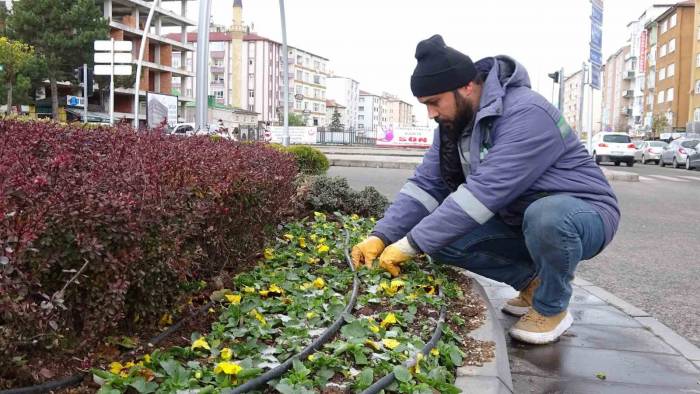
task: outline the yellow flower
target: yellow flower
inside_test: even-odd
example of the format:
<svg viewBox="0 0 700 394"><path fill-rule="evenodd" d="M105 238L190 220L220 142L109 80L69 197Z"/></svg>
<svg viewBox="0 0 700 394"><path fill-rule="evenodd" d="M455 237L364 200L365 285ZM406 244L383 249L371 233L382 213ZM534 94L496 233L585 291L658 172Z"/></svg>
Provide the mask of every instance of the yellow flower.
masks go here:
<svg viewBox="0 0 700 394"><path fill-rule="evenodd" d="M440 353L438 349L437 348L433 348L430 352L431 355L436 357L440 355Z"/></svg>
<svg viewBox="0 0 700 394"><path fill-rule="evenodd" d="M365 343L368 346L374 350L377 351L381 349L381 345L378 343L374 341L370 340L366 340Z"/></svg>
<svg viewBox="0 0 700 394"><path fill-rule="evenodd" d="M326 215L320 212L315 211L314 214L315 219L318 221L325 221L326 217Z"/></svg>
<svg viewBox="0 0 700 394"><path fill-rule="evenodd" d="M202 372L200 371L196 371L194 376L195 376L196 379L201 379L202 375Z"/></svg>
<svg viewBox="0 0 700 394"><path fill-rule="evenodd" d="M316 318L316 313L314 312L307 312L306 314L306 318L309 319L309 320L314 318L315 316Z"/></svg>
<svg viewBox="0 0 700 394"><path fill-rule="evenodd" d="M408 300L413 301L417 299L417 297L416 293L412 293L407 296L407 298Z"/></svg>
<svg viewBox="0 0 700 394"><path fill-rule="evenodd" d="M257 309L252 309L250 313L256 319L264 326L267 325L266 319L265 319L263 315L258 312Z"/></svg>
<svg viewBox="0 0 700 394"><path fill-rule="evenodd" d="M172 317L169 313L165 313L160 319L160 325L172 325Z"/></svg>
<svg viewBox="0 0 700 394"><path fill-rule="evenodd" d="M110 364L110 372L114 374L119 374L124 367L123 367L121 363L117 362L113 362L111 363Z"/></svg>
<svg viewBox="0 0 700 394"><path fill-rule="evenodd" d="M370 222L375 223L376 221L377 220L373 217L370 217Z"/></svg>
<svg viewBox="0 0 700 394"><path fill-rule="evenodd" d="M307 357L308 361L311 361L312 362L316 360L316 356L312 354Z"/></svg>
<svg viewBox="0 0 700 394"><path fill-rule="evenodd" d="M301 257L305 254L301 252L297 252L296 255L297 257Z"/></svg>
<svg viewBox="0 0 700 394"><path fill-rule="evenodd" d="M147 363L151 363L151 356L148 354L147 353L144 357L144 361Z"/></svg>
<svg viewBox="0 0 700 394"><path fill-rule="evenodd" d="M267 260L271 260L273 257L273 250L269 248L266 248L264 251L264 258Z"/></svg>
<svg viewBox="0 0 700 394"><path fill-rule="evenodd" d="M385 318L384 318L380 324L381 327L385 328L391 325L391 324L395 324L398 323L398 322L394 313L388 313Z"/></svg>
<svg viewBox="0 0 700 394"><path fill-rule="evenodd" d="M232 356L232 352L230 348L223 348L220 353L221 358L224 360L230 360Z"/></svg>
<svg viewBox="0 0 700 394"><path fill-rule="evenodd" d="M380 329L379 327L375 325L370 323L369 327L372 332L376 334L377 333L379 333Z"/></svg>
<svg viewBox="0 0 700 394"><path fill-rule="evenodd" d="M130 361L128 362L124 365L125 370L126 369L128 369L134 367L136 364L134 362Z"/></svg>
<svg viewBox="0 0 700 394"><path fill-rule="evenodd" d="M317 264L320 260L318 258L310 257L307 260L308 264L313 265Z"/></svg>
<svg viewBox="0 0 700 394"><path fill-rule="evenodd" d="M294 237L292 234L287 233L282 236L286 239L286 240L291 241L295 238Z"/></svg>
<svg viewBox="0 0 700 394"><path fill-rule="evenodd" d="M268 296L269 292L269 290L260 290L259 293L261 296L266 297Z"/></svg>
<svg viewBox="0 0 700 394"><path fill-rule="evenodd" d="M398 292L403 288L405 284L402 280L397 279L390 281L390 285L387 281L383 281L380 283L380 287L383 291L389 295L394 295Z"/></svg>
<svg viewBox="0 0 700 394"><path fill-rule="evenodd" d="M329 247L327 245L323 244L319 244L317 247L317 251L320 255L321 254L325 253L329 251Z"/></svg>
<svg viewBox="0 0 700 394"><path fill-rule="evenodd" d="M306 248L306 244L305 239L304 237L299 237L298 242L299 240L299 246L302 248Z"/></svg>
<svg viewBox="0 0 700 394"><path fill-rule="evenodd" d="M192 350L199 348L203 348L209 350L210 350L210 346L209 345L204 337L200 337L192 344L191 349Z"/></svg>
<svg viewBox="0 0 700 394"><path fill-rule="evenodd" d="M284 290L275 284L273 284L269 286L269 293L275 293L271 295L275 296L282 295L284 292Z"/></svg>
<svg viewBox="0 0 700 394"><path fill-rule="evenodd" d="M428 295L432 295L436 294L436 287L431 285L421 285L423 286L419 286L424 289L424 290Z"/></svg>
<svg viewBox="0 0 700 394"><path fill-rule="evenodd" d="M235 305L240 304L241 300L241 295L237 294L226 294L225 296L226 298L230 303Z"/></svg>
<svg viewBox="0 0 700 394"><path fill-rule="evenodd" d="M316 241L317 240L317 236L316 234L312 234L308 237L313 241Z"/></svg>
<svg viewBox="0 0 700 394"><path fill-rule="evenodd" d="M326 238L322 238L317 241L319 242L317 243L322 244L326 242Z"/></svg>
<svg viewBox="0 0 700 394"><path fill-rule="evenodd" d="M120 376L120 377L124 378L128 377L128 372L124 371L123 371L119 374Z"/></svg>
<svg viewBox="0 0 700 394"><path fill-rule="evenodd" d="M253 293L255 292L255 288L249 286L245 286L243 289L243 292L246 293Z"/></svg>
<svg viewBox="0 0 700 394"><path fill-rule="evenodd" d="M313 285L318 289L322 289L324 288L326 284L323 278L319 277L313 281Z"/></svg>
<svg viewBox="0 0 700 394"><path fill-rule="evenodd" d="M309 288L313 286L313 283L309 282L307 283L303 283L305 284L300 285L300 289L303 291L307 291Z"/></svg>
<svg viewBox="0 0 700 394"><path fill-rule="evenodd" d="M400 344L400 342L394 339L388 338L386 338L382 340L383 345L387 348L391 350L392 350L399 346Z"/></svg>
<svg viewBox="0 0 700 394"><path fill-rule="evenodd" d="M356 214L352 214L351 217L352 220L356 220L355 221L360 219L360 217Z"/></svg>
<svg viewBox="0 0 700 394"><path fill-rule="evenodd" d="M423 358L424 357L422 353L419 352L416 357L416 362L414 366L411 369L414 374L418 374L421 372L420 367L420 362Z"/></svg>
<svg viewBox="0 0 700 394"><path fill-rule="evenodd" d="M219 363L215 366L214 373L219 373L223 372L224 374L231 375L237 375L243 368L239 364L232 362L228 361L224 361Z"/></svg>

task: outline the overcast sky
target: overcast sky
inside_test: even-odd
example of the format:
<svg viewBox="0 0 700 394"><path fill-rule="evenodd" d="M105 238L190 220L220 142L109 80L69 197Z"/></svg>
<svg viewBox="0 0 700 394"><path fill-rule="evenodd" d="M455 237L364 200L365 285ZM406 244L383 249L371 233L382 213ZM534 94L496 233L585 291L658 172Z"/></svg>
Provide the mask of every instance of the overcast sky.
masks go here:
<svg viewBox="0 0 700 394"><path fill-rule="evenodd" d="M486 56L505 54L513 57L524 65L529 72L533 88L551 99L552 83L546 74L564 66L567 75L580 68L581 62L588 59L591 6L589 0L490 0L486 1L426 0L286 0L287 43L330 59L330 67L336 74L351 77L359 81L361 89L375 93L390 92L414 104L414 112L419 120L427 117L425 109L411 95L409 81L415 64L414 51L419 41L437 33L441 34L448 45L468 55L475 61ZM627 24L639 17L646 8L661 1L645 0L604 0L603 59L624 45L628 38ZM242 0L244 24L253 24L255 33L281 42L279 0ZM233 0L212 0L212 15L216 24L231 25ZM196 20L199 1L190 3L190 18Z"/></svg>

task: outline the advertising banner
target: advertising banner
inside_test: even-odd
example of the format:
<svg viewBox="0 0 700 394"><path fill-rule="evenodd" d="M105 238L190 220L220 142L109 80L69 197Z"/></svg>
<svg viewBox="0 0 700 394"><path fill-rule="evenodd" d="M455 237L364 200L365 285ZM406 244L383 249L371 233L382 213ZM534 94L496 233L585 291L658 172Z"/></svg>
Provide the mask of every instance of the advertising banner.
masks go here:
<svg viewBox="0 0 700 394"><path fill-rule="evenodd" d="M428 147L433 143L434 130L427 128L412 127L404 128L399 128L389 127L378 131L377 135L376 146L383 146L408 147Z"/></svg>
<svg viewBox="0 0 700 394"><path fill-rule="evenodd" d="M165 120L168 125L172 128L177 122L177 96L159 94L148 92L146 97L147 101L147 123L149 128L155 128Z"/></svg>
<svg viewBox="0 0 700 394"><path fill-rule="evenodd" d="M304 145L316 144L317 140L317 127L289 126L290 144L306 144ZM271 126L265 131L266 140L268 137L272 143L283 143L284 130L284 126Z"/></svg>

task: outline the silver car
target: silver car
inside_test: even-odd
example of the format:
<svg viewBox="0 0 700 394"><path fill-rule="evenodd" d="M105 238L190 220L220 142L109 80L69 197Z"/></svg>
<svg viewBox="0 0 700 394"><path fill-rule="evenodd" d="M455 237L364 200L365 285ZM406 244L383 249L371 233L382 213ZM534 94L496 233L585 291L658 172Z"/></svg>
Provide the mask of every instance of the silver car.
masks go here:
<svg viewBox="0 0 700 394"><path fill-rule="evenodd" d="M693 148L694 153L689 153L686 158L685 164L685 168L689 170L693 169L697 169L700 168L700 143Z"/></svg>
<svg viewBox="0 0 700 394"><path fill-rule="evenodd" d="M658 163L660 159L661 154L664 148L668 147L667 143L663 141L642 141L638 146L635 152L635 160L639 161L643 164L650 162Z"/></svg>
<svg viewBox="0 0 700 394"><path fill-rule="evenodd" d="M694 154L695 152L694 148L700 141L697 139L680 138L671 142L669 146L663 150L658 164L663 167L668 164L672 164L674 168L679 168L686 160L688 154Z"/></svg>

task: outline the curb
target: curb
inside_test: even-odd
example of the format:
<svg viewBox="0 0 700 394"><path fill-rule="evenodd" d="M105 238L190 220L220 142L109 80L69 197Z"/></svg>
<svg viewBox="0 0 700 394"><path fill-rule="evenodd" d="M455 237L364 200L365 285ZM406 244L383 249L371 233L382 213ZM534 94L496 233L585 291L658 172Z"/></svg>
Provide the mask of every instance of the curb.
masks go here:
<svg viewBox="0 0 700 394"><path fill-rule="evenodd" d="M668 327L646 312L611 293L583 279L575 278L574 283L587 291L600 298L609 304L631 317L644 327L650 331L664 342L674 349L700 369L700 349L685 338Z"/></svg>
<svg viewBox="0 0 700 394"><path fill-rule="evenodd" d="M601 169L607 180L612 181L639 182L639 175L635 173L622 171L614 171L601 168Z"/></svg>
<svg viewBox="0 0 700 394"><path fill-rule="evenodd" d="M495 343L495 358L481 366L463 366L457 369L455 385L465 393L508 394L514 392L504 331L495 313L494 307L490 302L482 285L473 277L463 270L457 271L470 278L475 294L479 296L487 307L486 319L483 325L470 333L471 337L483 341L490 341Z"/></svg>
<svg viewBox="0 0 700 394"><path fill-rule="evenodd" d="M415 169L421 162L399 161L392 161L368 160L343 158L327 156L331 166L350 167L382 168L389 169Z"/></svg>

